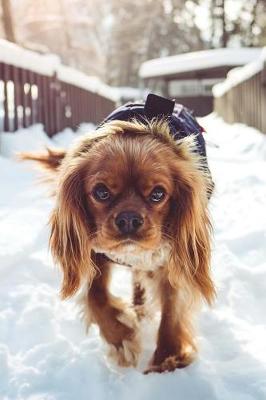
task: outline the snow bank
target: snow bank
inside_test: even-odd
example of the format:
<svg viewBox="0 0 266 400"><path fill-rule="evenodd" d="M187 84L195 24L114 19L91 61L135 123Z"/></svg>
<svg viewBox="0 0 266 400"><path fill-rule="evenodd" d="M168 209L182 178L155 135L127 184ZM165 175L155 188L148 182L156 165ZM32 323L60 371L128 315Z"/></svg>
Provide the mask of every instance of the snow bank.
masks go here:
<svg viewBox="0 0 266 400"><path fill-rule="evenodd" d="M53 54L48 54L42 55L37 53L30 50L25 49L11 42L7 41L3 39L0 39L0 62L1 62L36 72L43 75L52 76L54 73L56 68L60 63L60 58Z"/></svg>
<svg viewBox="0 0 266 400"><path fill-rule="evenodd" d="M149 78L181 73L185 72L201 70L218 67L227 66L237 66L246 64L258 58L262 48L222 48L220 49L216 49L193 52L168 57L164 57L147 61L142 64L139 71L139 76L142 78Z"/></svg>
<svg viewBox="0 0 266 400"><path fill-rule="evenodd" d="M232 69L228 74L226 79L222 82L215 85L212 90L215 97L219 97L221 96L233 87L249 79L253 76L261 71L265 68L266 56L266 48L265 46L255 61L251 62L240 68L240 67Z"/></svg>
<svg viewBox="0 0 266 400"><path fill-rule="evenodd" d="M5 157L14 158L16 154L21 151L35 151L42 150L46 147L60 147L67 148L73 141L78 139L78 137L86 132L89 132L95 129L95 125L91 123L84 123L79 126L78 131L74 132L69 128L66 128L62 131L58 133L51 138L49 138L45 132L42 124L35 124L28 128L19 129L15 132L6 132L0 133L0 154Z"/></svg>
<svg viewBox="0 0 266 400"><path fill-rule="evenodd" d="M105 84L98 78L94 76L89 76L82 72L68 66L60 65L57 69L57 75L60 80L67 83L77 86L81 88L92 92L93 93L97 93L104 96L109 98L114 101L118 101L118 97L111 87Z"/></svg>
<svg viewBox="0 0 266 400"><path fill-rule="evenodd" d="M228 125L214 115L201 119L201 123L206 129L207 148L210 166L216 185L216 191L210 205L215 232L212 266L218 294L217 300L213 309L204 308L199 319L198 336L200 351L198 360L188 368L171 373L143 375L142 371L153 349L150 333L154 333L154 324L148 320L143 326L144 355L137 369L121 369L106 360L106 349L95 326L86 334L79 317L75 301L60 301L58 295L60 275L47 251L49 233L47 226L48 217L54 202L46 197L47 190L36 183L36 173L26 164L18 164L9 158L0 156L0 277L1 281L0 306L0 398L7 400L85 400L89 399L106 400L132 399L159 400L169 399L192 400L264 400L266 396L266 297L266 217L265 210L266 188L266 137L253 129L240 125ZM125 269L117 268L113 285L113 291L128 298L130 294L130 277ZM19 134L12 134L15 139L5 155L10 156L12 147L21 148ZM29 130L33 141L42 136L42 130L36 125L36 136ZM71 131L66 131L65 136L68 145L71 138ZM61 146L64 141L64 132L58 136Z"/></svg>
<svg viewBox="0 0 266 400"><path fill-rule="evenodd" d="M95 125L91 123L84 123L80 124L76 132L73 132L70 128L66 128L52 137L52 141L54 145L64 148L68 147L83 134L94 130L95 129Z"/></svg>
<svg viewBox="0 0 266 400"><path fill-rule="evenodd" d="M46 146L51 146L52 142L46 134L43 129L43 124L37 124L25 129L20 129L14 133L12 132L5 132L0 134L0 154L6 157L10 157L19 151L34 151L43 149Z"/></svg>

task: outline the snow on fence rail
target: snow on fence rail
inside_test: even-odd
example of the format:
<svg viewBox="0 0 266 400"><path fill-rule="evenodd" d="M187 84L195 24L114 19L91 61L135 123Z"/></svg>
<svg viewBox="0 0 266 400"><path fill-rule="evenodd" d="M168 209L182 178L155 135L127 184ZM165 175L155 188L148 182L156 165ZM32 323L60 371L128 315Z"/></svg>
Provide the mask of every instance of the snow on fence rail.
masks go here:
<svg viewBox="0 0 266 400"><path fill-rule="evenodd" d="M216 85L213 87L214 101L214 108L217 113L222 116L225 121L230 123L239 122L252 126L265 133L266 133L266 52L266 48L264 48L261 53L260 57L257 60L242 67L236 68L230 71L225 81Z"/></svg>
<svg viewBox="0 0 266 400"><path fill-rule="evenodd" d="M14 131L19 128L27 127L35 123L43 123L46 131L50 136L68 126L74 129L82 122L89 122L98 123L114 108L116 99L108 86L96 78L88 76L81 72L61 64L58 57L54 55L41 55L25 49L4 40L0 40L0 131Z"/></svg>

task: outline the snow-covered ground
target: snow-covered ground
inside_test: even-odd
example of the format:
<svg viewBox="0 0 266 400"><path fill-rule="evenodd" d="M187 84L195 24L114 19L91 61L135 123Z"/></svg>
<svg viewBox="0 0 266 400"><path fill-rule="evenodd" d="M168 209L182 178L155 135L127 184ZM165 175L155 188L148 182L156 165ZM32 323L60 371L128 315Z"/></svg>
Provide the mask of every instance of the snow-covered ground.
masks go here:
<svg viewBox="0 0 266 400"><path fill-rule="evenodd" d="M135 399L155 400L168 399L191 400L266 400L266 200L266 137L253 129L240 125L229 126L213 115L200 120L207 130L209 163L216 183L216 192L211 202L211 209L215 235L212 266L218 293L217 301L212 309L204 307L199 320L198 335L200 351L198 360L188 368L165 374L142 375L143 364L137 369L121 369L110 363L105 356L105 348L95 326L86 334L73 300L61 302L58 296L60 273L54 266L47 249L49 232L46 224L53 201L46 197L47 190L36 183L37 173L28 165L15 162L11 157L14 150L39 148L46 144L68 145L74 136L70 130L56 136L52 141L45 136L39 125L15 134L2 134L0 144L0 276L1 283L0 298L0 399L7 400L106 400ZM114 292L118 288L126 297L129 293L129 278L125 270L119 269L115 275ZM152 329L151 321L145 328L145 361L152 350L147 332Z"/></svg>

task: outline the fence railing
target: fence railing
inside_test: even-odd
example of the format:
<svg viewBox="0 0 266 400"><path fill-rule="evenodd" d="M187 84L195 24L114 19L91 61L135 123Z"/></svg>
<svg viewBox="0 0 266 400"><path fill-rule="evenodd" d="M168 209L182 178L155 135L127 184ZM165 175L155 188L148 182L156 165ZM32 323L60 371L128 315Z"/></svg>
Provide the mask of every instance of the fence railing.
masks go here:
<svg viewBox="0 0 266 400"><path fill-rule="evenodd" d="M35 123L42 123L48 135L51 136L66 127L76 129L81 122L99 123L115 106L114 98L108 93L108 87L93 78L91 78L80 72L61 65L56 57L53 66L50 60L46 69L43 64L48 63L46 56L34 54L35 59L31 62L33 53L15 46L4 43L5 52L1 54L1 42L0 45L0 131L11 132L23 127L27 127ZM23 62L14 54L19 50L24 55ZM29 69L21 66L20 64L29 65ZM29 59L25 61L25 55Z"/></svg>
<svg viewBox="0 0 266 400"><path fill-rule="evenodd" d="M259 60L240 68L230 71L227 79L222 83L217 85L213 88L214 100L214 110L228 123L240 122L256 128L266 134L266 66L265 59L266 53L264 49Z"/></svg>

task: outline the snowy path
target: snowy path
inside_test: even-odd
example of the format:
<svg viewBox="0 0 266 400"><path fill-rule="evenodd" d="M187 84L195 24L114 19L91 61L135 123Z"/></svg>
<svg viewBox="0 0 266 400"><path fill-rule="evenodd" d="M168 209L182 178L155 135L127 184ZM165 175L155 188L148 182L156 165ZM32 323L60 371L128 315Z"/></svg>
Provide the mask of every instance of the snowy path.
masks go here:
<svg viewBox="0 0 266 400"><path fill-rule="evenodd" d="M9 158L0 157L0 277L1 281L0 302L0 400L16 399L45 400L138 399L221 400L266 400L266 211L266 137L249 128L238 125L231 128L212 116L203 119L202 124L208 129L208 150L210 165L216 184L216 194L212 200L211 207L215 230L213 261L213 273L218 291L217 301L212 310L204 308L199 321L199 334L200 352L198 361L186 369L163 375L152 374L144 376L139 369L121 369L109 363L105 357L105 348L94 326L87 336L78 316L74 301L61 302L58 297L60 274L54 267L47 250L48 232L46 221L53 202L45 197L45 189L35 185L36 174L28 166L17 164ZM2 151L7 156L11 149L24 147L25 136L2 137ZM122 287L125 295L129 292L127 272L119 269L114 286L114 291ZM38 126L27 133L27 138L38 145L46 141ZM148 338L145 345L145 361L149 356L151 349ZM68 143L72 136L69 131L67 135Z"/></svg>

